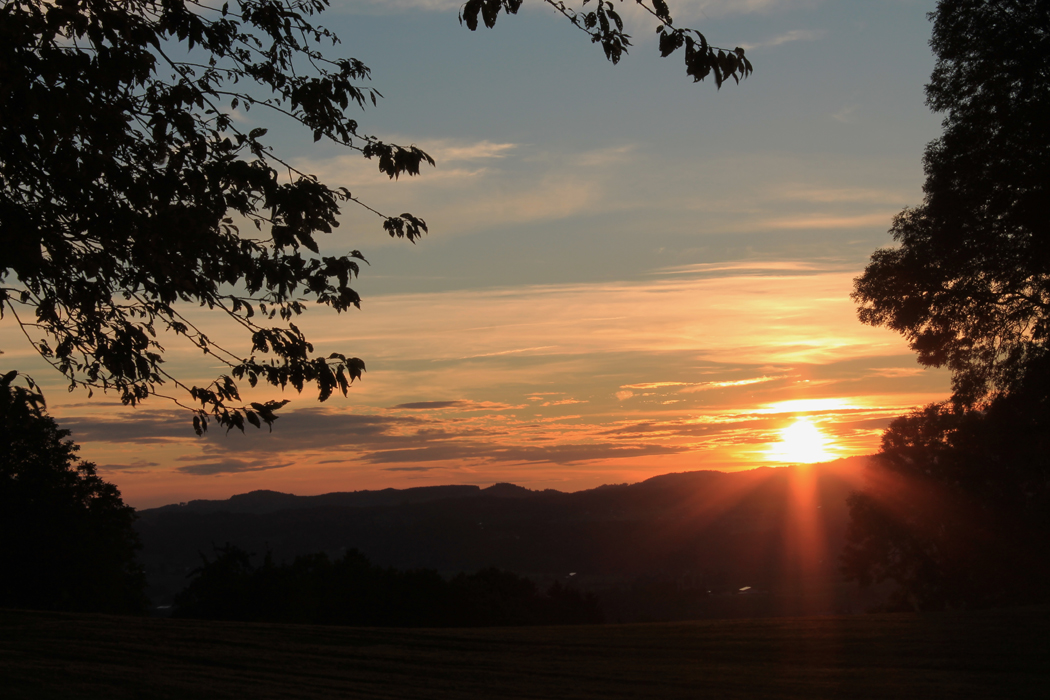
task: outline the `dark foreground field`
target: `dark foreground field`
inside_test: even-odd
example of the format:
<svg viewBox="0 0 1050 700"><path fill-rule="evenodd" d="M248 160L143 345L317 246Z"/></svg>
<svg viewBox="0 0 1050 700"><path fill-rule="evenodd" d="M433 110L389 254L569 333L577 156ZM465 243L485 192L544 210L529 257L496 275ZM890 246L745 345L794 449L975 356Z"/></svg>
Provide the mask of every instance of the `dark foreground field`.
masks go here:
<svg viewBox="0 0 1050 700"><path fill-rule="evenodd" d="M463 698L854 698L1050 698L1050 609L955 614L858 616L576 627L454 630L399 630L223 623L0 611L0 694L5 698Z"/></svg>

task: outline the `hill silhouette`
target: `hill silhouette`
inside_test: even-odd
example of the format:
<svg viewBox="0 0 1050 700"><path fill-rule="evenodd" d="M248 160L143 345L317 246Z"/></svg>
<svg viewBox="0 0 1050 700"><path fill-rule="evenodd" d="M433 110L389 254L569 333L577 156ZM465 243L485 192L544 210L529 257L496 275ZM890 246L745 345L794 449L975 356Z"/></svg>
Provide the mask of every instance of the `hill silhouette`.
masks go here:
<svg viewBox="0 0 1050 700"><path fill-rule="evenodd" d="M154 601L162 605L186 585L187 574L201 563L200 554L229 543L281 562L319 551L335 557L355 548L377 565L409 570L429 567L447 575L493 567L529 576L541 583L564 579L601 595L609 620L663 619L744 614L802 614L852 611L865 604L854 588L841 584L838 563L848 518L846 496L861 485L866 456L817 465L732 472L701 471L661 475L636 484L609 485L577 492L536 491L505 483L489 487L445 486L325 494L306 497L267 491L238 495L224 501L197 501L141 511L137 525L144 547L142 554Z"/></svg>
<svg viewBox="0 0 1050 700"><path fill-rule="evenodd" d="M176 511L183 513L212 513L219 512L265 514L283 510L316 508L328 506L347 507L375 507L399 505L475 495L480 491L480 487L473 485L441 486L400 489L390 488L374 491L338 492L312 496L298 496L270 490L258 490L221 500L195 500L182 504L173 504L143 511L139 513L166 513Z"/></svg>

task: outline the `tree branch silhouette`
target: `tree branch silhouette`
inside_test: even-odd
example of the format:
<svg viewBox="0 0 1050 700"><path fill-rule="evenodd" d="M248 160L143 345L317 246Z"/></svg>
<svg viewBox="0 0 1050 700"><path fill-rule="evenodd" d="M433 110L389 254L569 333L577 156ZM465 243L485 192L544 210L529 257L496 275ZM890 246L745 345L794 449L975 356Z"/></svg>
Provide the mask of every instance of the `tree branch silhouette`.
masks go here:
<svg viewBox="0 0 1050 700"><path fill-rule="evenodd" d="M374 163L389 179L414 176L435 160L420 148L389 143L363 131L347 109L375 106L382 94L369 84L370 69L358 59L327 56L339 37L313 19L328 8L328 0L243 0L210 3L197 0L3 0L0 11L0 201L0 316L10 312L36 351L74 387L116 392L125 405L136 405L170 382L190 395L195 430L201 434L212 421L228 429L272 423L284 402L243 403L237 382L316 390L319 401L346 391L365 371L364 361L337 352L321 357L293 321L315 303L342 312L361 305L351 284L365 259L359 251L322 256L317 237L338 228L341 207L350 202L378 216L389 236L414 242L429 231L425 220L407 212L391 217L357 198L348 188L329 185L293 166L266 142L266 128L240 129L232 119L237 109L263 108ZM640 4L660 22L662 54L685 47L687 72L697 81L711 74L719 87L729 76L738 80L752 71L740 48L729 52L711 47L699 32L675 28L663 0ZM603 1L579 13L558 2L548 3L603 47L607 58L616 64L631 42L613 4ZM158 335L166 331L222 363L230 370L202 388L180 382L163 368L165 352ZM191 307L223 313L248 334L252 347L247 357L215 342L187 317ZM494 25L498 12L517 13L521 0L468 0L459 15L470 29ZM245 223L261 233L256 239L240 232Z"/></svg>

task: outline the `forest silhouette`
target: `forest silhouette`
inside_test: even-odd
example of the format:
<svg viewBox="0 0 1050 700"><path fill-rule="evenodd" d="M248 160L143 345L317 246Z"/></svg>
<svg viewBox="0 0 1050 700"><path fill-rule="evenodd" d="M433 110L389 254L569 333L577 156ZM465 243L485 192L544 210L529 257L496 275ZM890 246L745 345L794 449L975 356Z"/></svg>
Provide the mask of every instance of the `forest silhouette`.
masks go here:
<svg viewBox="0 0 1050 700"><path fill-rule="evenodd" d="M324 552L296 557L291 563L276 564L268 553L259 566L253 566L250 553L229 544L216 550L215 556L193 572L188 586L175 598L173 616L200 619L389 627L473 627L602 623L603 616L595 598L555 581L542 594L530 579L493 568L443 579L436 571L424 569L405 571L374 566L354 549L333 561Z"/></svg>

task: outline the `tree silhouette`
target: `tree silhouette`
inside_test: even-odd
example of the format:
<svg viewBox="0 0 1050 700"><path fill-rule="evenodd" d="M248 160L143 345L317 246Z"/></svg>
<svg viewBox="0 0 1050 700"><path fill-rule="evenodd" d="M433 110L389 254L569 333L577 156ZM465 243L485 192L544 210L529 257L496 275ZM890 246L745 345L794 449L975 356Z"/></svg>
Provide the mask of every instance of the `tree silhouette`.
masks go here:
<svg viewBox="0 0 1050 700"><path fill-rule="evenodd" d="M1050 334L1050 148L1050 3L1045 0L941 0L931 18L934 24L931 45L938 59L927 90L927 104L935 111L945 113L943 136L928 145L924 161L926 175L924 203L898 215L891 230L899 247L877 251L863 275L856 280L854 298L860 305L860 320L873 325L885 325L906 335L921 364L951 368L955 400L969 406L993 391L1008 389L1031 359L1045 355Z"/></svg>
<svg viewBox="0 0 1050 700"><path fill-rule="evenodd" d="M1044 602L1050 598L1050 395L1050 363L1029 370L1024 381L1009 393L998 396L981 411L963 410L949 403L932 405L895 421L885 433L879 461L869 488L849 498L851 517L842 567L848 578L864 585L891 580L898 584L889 601L892 608L932 609Z"/></svg>
<svg viewBox="0 0 1050 700"><path fill-rule="evenodd" d="M943 135L926 147L924 204L899 214L891 230L899 247L877 251L854 289L862 321L895 329L907 337L923 365L948 367L952 372L953 399L895 421L886 432L870 487L850 498L851 524L842 566L848 578L864 584L888 580L898 583L890 605L903 608L971 607L1046 600L1050 595L1050 443L1050 352L1050 92L1050 0L941 0L931 17L937 62L927 91L928 105L945 114Z"/></svg>
<svg viewBox="0 0 1050 700"><path fill-rule="evenodd" d="M425 220L411 214L385 215L360 202L346 188L331 186L292 167L265 142L266 129L239 130L231 115L234 110L264 109L280 114L313 134L359 153L392 179L416 174L433 159L419 148L386 143L362 130L346 110L376 104L380 93L368 84L369 68L355 58L330 58L320 49L339 40L313 19L328 7L328 0L126 0L6 0L0 8L0 199L0 314L13 314L37 351L75 386L116 391L124 403L134 405L171 383L177 388L168 396L190 408L198 434L213 420L228 429L272 424L283 401L244 404L238 381L297 389L313 384L322 401L362 376L364 361L338 353L321 358L293 321L312 302L343 311L360 304L351 284L364 258L356 249L341 255L321 255L317 235L333 231L342 205L351 202L377 214L389 235L414 241L428 231ZM674 27L664 0L640 1L660 24L662 55L683 51L687 72L696 82L710 75L717 85L747 76L752 69L741 48L729 51L710 46L700 32ZM618 63L631 40L612 4L603 0L582 11L546 0ZM167 331L188 341L227 368L210 386L187 386L165 369L160 334ZM185 313L195 306L222 312L252 340L247 358L215 343ZM516 14L522 0L468 0L459 16L470 29L494 25L500 12Z"/></svg>
<svg viewBox="0 0 1050 700"><path fill-rule="evenodd" d="M17 386L15 371L0 377L0 540L0 607L132 613L145 610L144 576L135 558L139 542L133 527L134 510L123 503L116 487L97 476L94 464L76 458L78 448L44 411L42 398L32 384Z"/></svg>

